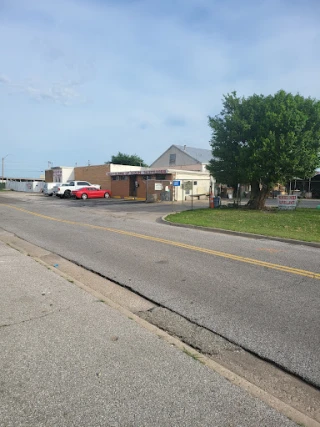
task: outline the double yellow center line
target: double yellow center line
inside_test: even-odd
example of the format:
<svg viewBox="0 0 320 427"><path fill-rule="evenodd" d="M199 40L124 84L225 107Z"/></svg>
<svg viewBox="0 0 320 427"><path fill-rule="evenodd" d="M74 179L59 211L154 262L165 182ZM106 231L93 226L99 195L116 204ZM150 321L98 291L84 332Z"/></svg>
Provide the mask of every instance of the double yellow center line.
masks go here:
<svg viewBox="0 0 320 427"><path fill-rule="evenodd" d="M251 258L244 257L219 251L199 247L174 241L137 233L133 232L120 230L112 228L62 219L52 217L30 211L7 204L4 204L4 206L35 216L48 220L73 225L106 231L151 241L185 249L203 253L236 261L276 270L283 272L294 274L314 279L320 280L320 273L317 273L278 264L275 264Z"/></svg>

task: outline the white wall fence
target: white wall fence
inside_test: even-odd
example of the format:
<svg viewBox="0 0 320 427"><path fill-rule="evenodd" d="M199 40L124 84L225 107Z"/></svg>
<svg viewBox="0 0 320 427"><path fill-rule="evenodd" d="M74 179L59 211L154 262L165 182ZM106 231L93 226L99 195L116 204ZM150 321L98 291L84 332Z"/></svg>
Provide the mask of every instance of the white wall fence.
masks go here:
<svg viewBox="0 0 320 427"><path fill-rule="evenodd" d="M23 192L34 193L38 193L42 192L45 182L41 181L23 181L23 182L7 180L6 183L5 188L10 190Z"/></svg>

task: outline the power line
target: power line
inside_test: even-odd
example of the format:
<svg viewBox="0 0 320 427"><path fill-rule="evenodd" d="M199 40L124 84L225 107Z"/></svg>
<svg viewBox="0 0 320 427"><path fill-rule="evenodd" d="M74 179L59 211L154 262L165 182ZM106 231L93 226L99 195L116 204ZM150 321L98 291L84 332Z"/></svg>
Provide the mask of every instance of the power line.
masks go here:
<svg viewBox="0 0 320 427"><path fill-rule="evenodd" d="M17 171L34 172L44 172L44 170L36 169L30 169L18 168L14 168L6 167L6 170L13 171Z"/></svg>

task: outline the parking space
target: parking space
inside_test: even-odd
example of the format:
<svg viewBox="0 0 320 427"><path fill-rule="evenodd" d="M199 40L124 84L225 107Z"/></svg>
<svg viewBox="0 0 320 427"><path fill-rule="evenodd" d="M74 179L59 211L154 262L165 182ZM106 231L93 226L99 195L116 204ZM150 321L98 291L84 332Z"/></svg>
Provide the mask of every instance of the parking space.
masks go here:
<svg viewBox="0 0 320 427"><path fill-rule="evenodd" d="M47 200L47 197L45 203L66 208L71 207L75 209L76 208L83 210L89 210L92 212L107 212L114 213L120 216L123 215L140 218L143 217L154 220L169 213L191 209L191 205L190 201L184 203L172 202L147 203L144 201L117 199L89 199L87 200L67 199ZM193 203L193 209L208 207L208 200L198 200Z"/></svg>
<svg viewBox="0 0 320 427"><path fill-rule="evenodd" d="M71 211L75 214L80 211L92 214L108 214L119 217L123 217L141 220L154 221L163 216L170 213L191 209L191 201L183 202L170 202L148 203L144 201L128 200L111 198L109 199L89 199L85 200L79 199L61 199L57 197L50 197L39 194L32 194L13 192L0 192L0 203L9 203L15 205L19 205L27 209L40 211L47 214L49 212L61 215L63 210ZM209 203L208 200L193 200L193 208L207 208Z"/></svg>
<svg viewBox="0 0 320 427"><path fill-rule="evenodd" d="M172 212L176 212L185 210L207 208L209 205L209 201L205 199L196 200L198 199L179 202L169 202L147 203L144 201L120 199L113 198L105 199L89 199L85 200L72 198L68 199L61 199L55 196L50 197L37 193L9 192L0 192L0 199L3 203L18 204L26 204L30 207L33 205L41 206L46 209L65 209L72 208L74 209L89 210L93 212L111 212L120 214L130 214L139 216L146 215L154 219ZM312 200L302 199L298 202L300 207L316 208L320 204L320 200ZM267 206L277 206L277 200L275 199L267 199ZM231 200L222 200L222 204L227 204ZM243 204L247 203L244 200Z"/></svg>

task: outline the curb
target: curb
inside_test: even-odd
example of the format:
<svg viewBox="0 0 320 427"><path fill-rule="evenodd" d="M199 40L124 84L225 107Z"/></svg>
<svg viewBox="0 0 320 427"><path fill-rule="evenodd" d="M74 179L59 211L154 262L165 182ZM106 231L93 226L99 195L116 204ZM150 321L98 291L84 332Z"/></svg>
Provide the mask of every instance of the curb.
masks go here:
<svg viewBox="0 0 320 427"><path fill-rule="evenodd" d="M242 232L235 231L222 229L218 228L212 228L206 227L187 224L175 223L169 222L166 218L169 214L159 218L159 222L167 225L185 228L192 229L196 229L202 231L206 231L210 232L230 235L234 236L243 237L260 240L265 240L278 241L283 243L287 243L295 245L306 246L317 248L320 248L320 243L314 242L308 242L292 239L278 237L272 236L267 236L258 234Z"/></svg>
<svg viewBox="0 0 320 427"><path fill-rule="evenodd" d="M38 246L23 240L13 234L14 238L18 239L18 242L12 243L0 238L1 241L10 247L18 251L25 256L30 256L33 260L74 285L88 293L129 319L133 321L138 325L187 355L200 362L210 370L224 378L231 383L255 398L264 403L289 419L300 425L304 425L310 427L320 427L320 423L305 413L294 407L238 374L202 353L168 332L149 322L118 302L101 293L75 277L57 269L42 259L41 256L29 255L25 248L19 246L19 241L22 240L36 248L40 248ZM44 250L50 254L55 254L50 251ZM77 266L81 268L85 267Z"/></svg>
<svg viewBox="0 0 320 427"><path fill-rule="evenodd" d="M141 201L146 201L146 199L145 198L141 198L128 196L129 197L123 197L123 200L132 201L138 201L143 202Z"/></svg>

